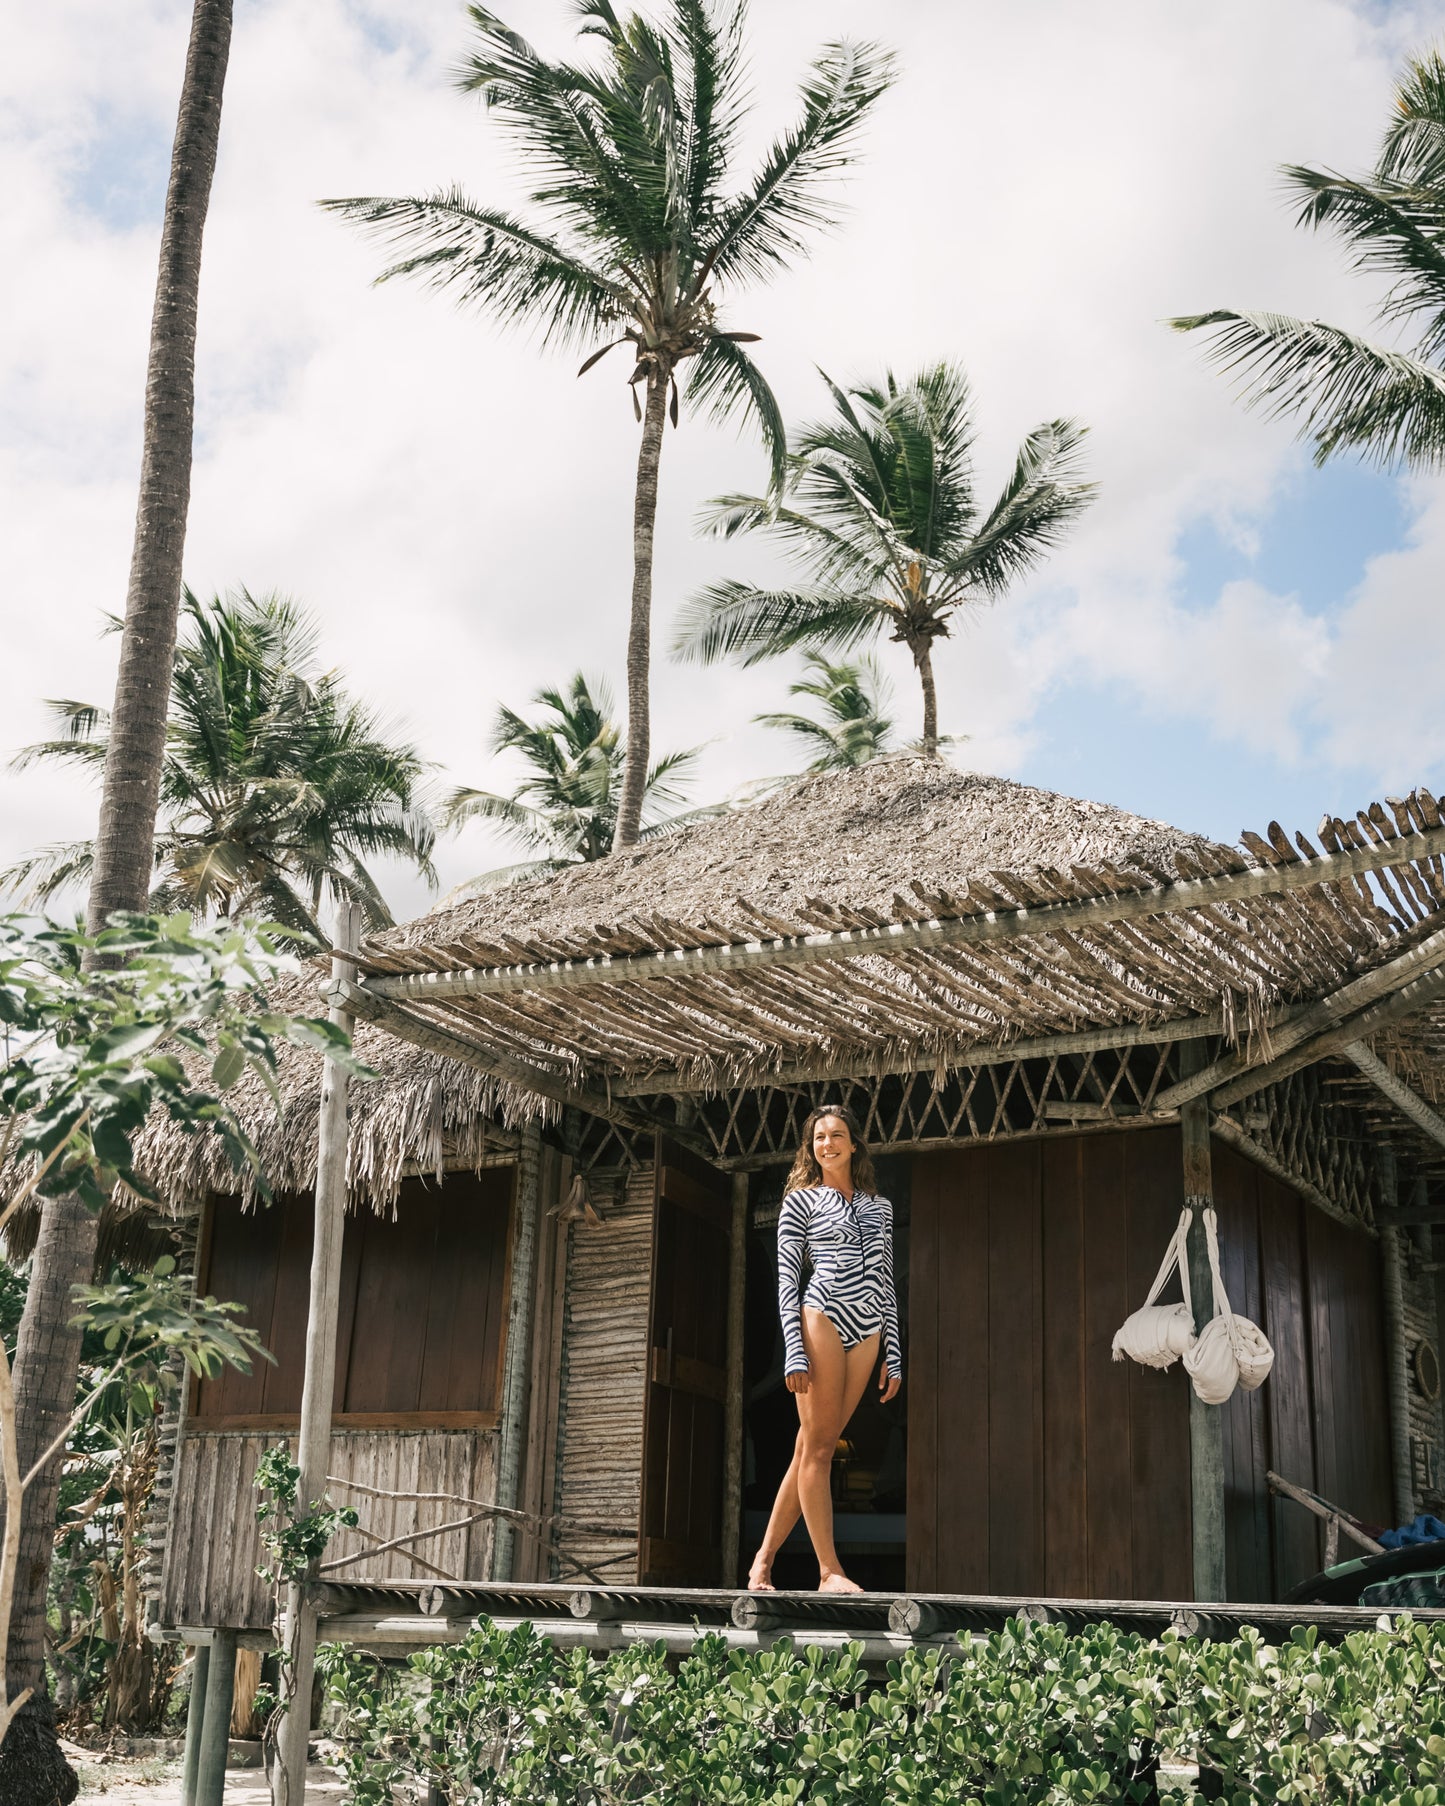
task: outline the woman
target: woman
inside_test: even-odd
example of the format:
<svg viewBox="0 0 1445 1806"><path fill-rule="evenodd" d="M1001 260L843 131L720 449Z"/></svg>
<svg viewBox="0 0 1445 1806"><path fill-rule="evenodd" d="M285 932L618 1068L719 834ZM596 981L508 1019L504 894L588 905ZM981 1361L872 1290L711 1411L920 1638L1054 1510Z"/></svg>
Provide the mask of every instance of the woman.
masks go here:
<svg viewBox="0 0 1445 1806"><path fill-rule="evenodd" d="M893 1398L901 1385L901 1362L893 1272L891 1204L874 1192L875 1174L858 1125L846 1107L821 1105L807 1119L778 1222L779 1305L785 1345L786 1384L797 1400L800 1423L793 1459L779 1489L763 1542L749 1573L749 1590L772 1591L772 1561L802 1513L819 1563L821 1592L862 1592L843 1570L834 1545L830 1477L836 1445L882 1355L878 1381L884 1403ZM805 1262L811 1265L811 1278L804 1284Z"/></svg>

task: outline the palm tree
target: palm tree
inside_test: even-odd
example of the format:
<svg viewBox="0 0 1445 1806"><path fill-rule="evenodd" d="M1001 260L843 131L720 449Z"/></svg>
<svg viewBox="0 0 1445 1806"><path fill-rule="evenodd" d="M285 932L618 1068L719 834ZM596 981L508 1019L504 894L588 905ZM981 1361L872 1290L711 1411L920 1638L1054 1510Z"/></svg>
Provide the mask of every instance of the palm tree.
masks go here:
<svg viewBox="0 0 1445 1806"><path fill-rule="evenodd" d="M337 672L315 670L316 634L308 617L293 602L241 592L204 603L186 591L184 630L175 654L161 801L166 823L154 839L151 907L225 917L259 914L320 938L318 916L323 899L359 902L372 928L388 925L392 918L365 861L381 854L405 859L431 880L432 825L418 798L426 767L413 747L391 741L370 712L347 697ZM93 770L104 766L112 727L106 712L90 704L59 700L50 705L63 731L59 737L25 748L14 761L20 767L46 759ZM28 901L44 901L94 870L94 842L46 848L0 875L0 884L28 888Z"/></svg>
<svg viewBox="0 0 1445 1806"><path fill-rule="evenodd" d="M785 437L775 398L742 345L759 335L725 328L718 316L729 292L773 273L803 251L806 236L832 222L821 191L849 162L859 126L891 79L891 60L874 46L824 46L803 82L801 117L738 188L731 186L747 104L742 51L745 0L667 0L661 23L617 12L609 0L577 0L583 36L597 41L603 55L593 64L549 62L484 6L469 8L477 39L457 74L461 90L480 93L511 133L534 180L535 221L477 204L456 187L413 198L357 198L323 203L378 234L401 254L382 277L414 276L508 322L539 326L544 342L587 349L584 372L616 345L631 345L633 408L642 425L633 509L633 574L626 668L628 692L627 750L615 845L628 848L639 836L650 753L649 676L653 541L664 418L678 419L678 371L692 360L684 398L720 417L739 412L758 420L780 479Z"/></svg>
<svg viewBox="0 0 1445 1806"><path fill-rule="evenodd" d="M538 855L530 861L488 872L457 887L457 892L484 889L607 857L613 849L625 752L624 739L612 713L614 702L606 685L576 672L565 689L543 688L532 701L550 714L532 723L505 706L500 707L490 741L492 752L518 751L531 772L509 796L461 786L446 803L442 825L452 828L473 819L498 822L515 841ZM641 828L645 838L709 811L695 809L685 818L659 811L674 810L684 799L679 783L695 764L700 748L668 754L649 771L644 803L653 811Z"/></svg>
<svg viewBox="0 0 1445 1806"><path fill-rule="evenodd" d="M790 696L811 698L822 705L823 721L795 712L766 713L753 717L756 723L786 731L799 738L814 755L805 769L811 772L846 770L866 763L887 751L895 726L884 712L889 700L886 681L875 660L867 657L851 662L832 662L812 651L804 656L810 674L789 685Z"/></svg>
<svg viewBox="0 0 1445 1806"><path fill-rule="evenodd" d="M802 429L790 454L785 499L731 494L715 501L708 525L724 537L759 529L770 532L813 579L807 588L766 590L742 581L723 581L692 600L684 611L675 647L677 656L706 663L735 654L748 666L800 646L845 652L883 630L910 649L923 693L923 752L936 756L939 743L932 647L950 633L954 616L1000 598L1014 581L1036 567L1094 496L1095 485L1081 480L1083 427L1059 419L1034 428L1020 448L1012 474L987 515L977 501L973 463L974 423L970 385L958 364L940 363L901 383L888 371L882 383L841 387L824 375L835 408L830 417Z"/></svg>
<svg viewBox="0 0 1445 1806"><path fill-rule="evenodd" d="M177 628L191 474L196 326L202 241L217 153L224 82L232 33L232 0L195 0L163 218L146 379L140 488L112 724L88 908L92 929L104 924L112 911L143 908L149 888L152 844L165 744L169 678ZM24 1472L52 1445L71 1412L80 1357L80 1333L74 1322L73 1288L90 1280L96 1251L97 1221L78 1198L46 1200L14 1366L18 1458ZM0 1796L11 1806L49 1806L74 1799L79 1783L59 1750L45 1680L47 1596L62 1453L54 1455L27 1491L15 1594L7 1626L9 1697L35 1690L0 1748Z"/></svg>
<svg viewBox="0 0 1445 1806"><path fill-rule="evenodd" d="M1375 168L1361 178L1295 165L1281 172L1298 201L1297 224L1333 228L1343 238L1359 271L1383 274L1391 283L1378 313L1383 322L1408 328L1416 341L1414 351L1386 347L1324 322L1265 312L1214 311L1172 320L1178 331L1208 330L1210 359L1235 375L1242 398L1272 416L1296 416L1300 437L1313 442L1315 463L1321 465L1338 452L1353 451L1377 462L1437 470L1445 461L1445 114L1445 55L1434 49L1406 66Z"/></svg>

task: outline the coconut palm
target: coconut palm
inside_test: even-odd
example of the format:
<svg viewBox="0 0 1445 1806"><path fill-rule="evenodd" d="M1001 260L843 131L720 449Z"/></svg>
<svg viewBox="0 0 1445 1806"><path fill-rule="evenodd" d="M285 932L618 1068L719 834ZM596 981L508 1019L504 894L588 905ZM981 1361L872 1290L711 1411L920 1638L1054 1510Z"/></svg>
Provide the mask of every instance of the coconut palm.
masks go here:
<svg viewBox="0 0 1445 1806"><path fill-rule="evenodd" d="M1295 416L1300 437L1313 442L1315 463L1350 450L1377 462L1437 470L1445 461L1445 55L1434 49L1406 66L1374 170L1358 178L1298 165L1281 172L1298 202L1297 223L1311 228L1330 227L1344 240L1356 270L1385 276L1390 283L1378 317L1414 336L1414 350L1383 346L1337 326L1274 313L1221 310L1174 319L1176 330L1209 332L1209 358L1234 375L1243 400L1273 416Z"/></svg>
<svg viewBox="0 0 1445 1806"><path fill-rule="evenodd" d="M854 662L831 662L818 652L804 655L809 674L789 685L789 696L810 698L821 705L822 720L796 712L765 713L753 717L756 723L792 733L814 755L805 769L811 772L846 770L866 763L888 750L895 726L885 713L889 700L887 683L875 660L866 656Z"/></svg>
<svg viewBox="0 0 1445 1806"><path fill-rule="evenodd" d="M183 630L175 654L161 804L165 820L154 841L151 907L219 916L261 915L321 938L318 916L323 898L359 902L371 927L386 926L392 918L366 863L379 855L403 858L431 879L432 825L418 798L426 767L413 748L390 739L370 712L347 696L336 671L317 671L315 628L297 605L273 596L255 598L244 590L203 603L187 590ZM56 738L23 749L16 765L48 759L95 771L106 761L111 726L107 713L93 705L61 700L49 705L63 732ZM46 848L0 875L0 881L42 902L90 873L96 856L93 842Z"/></svg>
<svg viewBox="0 0 1445 1806"><path fill-rule="evenodd" d="M912 653L923 694L922 750L934 756L939 744L932 650L936 640L949 636L956 615L999 599L1017 579L1035 568L1091 500L1096 486L1081 479L1084 427L1059 419L1035 427L1020 448L1010 478L986 514L977 500L973 460L974 410L967 378L957 364L939 363L900 383L890 371L879 384L860 383L845 389L824 375L834 406L832 415L801 430L790 456L785 499L734 494L717 499L706 524L724 537L755 530L768 531L813 580L807 587L768 590L737 580L717 583L687 604L674 648L678 656L704 663L735 655L747 666L799 647L845 652L885 630Z"/></svg>
<svg viewBox="0 0 1445 1806"><path fill-rule="evenodd" d="M224 84L232 32L232 0L194 0L162 226L146 378L140 485L108 758L103 774L97 852L87 905L90 925L99 928L113 911L141 909L147 896L166 731L168 679L176 637L191 476L196 328L202 244L217 153ZM13 1604L0 1636L7 1638L6 1684L10 1698L34 1690L0 1748L0 1796L11 1806L47 1806L74 1798L79 1783L59 1750L46 1683L47 1596L62 1453L49 1457L27 1492ZM80 1356L80 1333L74 1321L73 1287L90 1279L96 1251L96 1220L78 1198L46 1200L14 1369L18 1458L23 1472L53 1446L72 1409Z"/></svg>
<svg viewBox="0 0 1445 1806"><path fill-rule="evenodd" d="M493 753L519 752L531 771L510 796L461 786L451 794L442 821L450 828L474 819L499 823L511 839L538 855L531 860L485 873L456 888L460 891L484 889L609 856L614 843L626 747L608 687L577 672L564 689L544 688L531 699L548 714L531 723L506 706L500 707L489 743ZM700 748L670 754L655 764L648 775L641 834L646 838L675 825L681 818L674 812L685 798L680 784L696 762ZM689 819L708 811L689 811Z"/></svg>
<svg viewBox="0 0 1445 1806"><path fill-rule="evenodd" d="M778 270L802 251L807 236L831 223L823 191L849 161L860 124L891 78L890 61L875 46L824 46L803 82L801 117L739 185L734 177L747 102L742 53L744 0L666 0L660 22L618 13L609 0L578 0L581 31L602 53L594 63L548 62L486 7L470 7L475 40L457 75L461 89L481 94L517 142L533 182L533 219L477 204L456 187L413 198L357 198L323 203L378 234L401 255L382 277L413 276L507 322L539 326L544 342L588 349L584 372L616 345L631 346L633 407L642 425L633 508L633 575L627 657L627 752L616 830L617 847L631 846L639 835L650 753L649 664L654 522L665 417L678 418L678 371L690 363L684 399L717 415L751 415L761 427L779 477L785 438L775 398L742 345L759 335L725 328L719 314L737 290Z"/></svg>

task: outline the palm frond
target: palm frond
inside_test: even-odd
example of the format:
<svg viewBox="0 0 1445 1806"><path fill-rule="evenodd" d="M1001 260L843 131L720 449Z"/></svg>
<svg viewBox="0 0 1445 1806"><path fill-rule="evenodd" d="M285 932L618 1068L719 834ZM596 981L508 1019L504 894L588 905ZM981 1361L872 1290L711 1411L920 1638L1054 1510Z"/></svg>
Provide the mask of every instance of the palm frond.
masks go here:
<svg viewBox="0 0 1445 1806"><path fill-rule="evenodd" d="M461 786L453 790L444 801L441 814L441 826L444 832L452 831L472 820L497 821L527 837L543 838L545 831L545 822L541 812L520 802L515 798Z"/></svg>
<svg viewBox="0 0 1445 1806"><path fill-rule="evenodd" d="M779 406L764 376L741 346L721 332L712 335L693 364L685 392L688 404L705 408L716 419L722 420L739 413L757 420L769 458L773 492L781 492L786 469L787 437Z"/></svg>
<svg viewBox="0 0 1445 1806"><path fill-rule="evenodd" d="M1057 420L1037 426L1024 441L1009 479L994 506L972 539L947 565L948 576L966 590L996 599L1012 582L1036 568L1050 550L1059 544L1069 526L1093 501L1098 485L1083 479L1083 443L1088 430L1071 420Z"/></svg>
<svg viewBox="0 0 1445 1806"><path fill-rule="evenodd" d="M592 345L626 315L630 298L608 275L552 239L499 210L477 206L457 187L428 196L391 198L367 197L323 201L319 204L358 225L404 255L381 272L378 282L414 275L436 290L453 292L460 304L488 307L505 323L540 322L543 342L582 347Z"/></svg>
<svg viewBox="0 0 1445 1806"><path fill-rule="evenodd" d="M773 146L746 191L724 209L710 252L711 268L723 280L765 276L803 248L806 234L831 226L836 214L819 191L851 163L857 136L863 121L895 77L894 59L878 45L840 42L825 46L802 84L802 114L796 127Z"/></svg>
<svg viewBox="0 0 1445 1806"><path fill-rule="evenodd" d="M1315 463L1322 464L1339 451L1352 450L1383 465L1403 461L1433 470L1445 462L1445 372L1409 354L1378 347L1343 329L1272 313L1242 313L1218 310L1169 322L1179 331L1209 330L1209 358L1236 378L1236 391L1247 405L1258 407L1270 417L1300 416L1299 437L1313 440Z"/></svg>
<svg viewBox="0 0 1445 1806"><path fill-rule="evenodd" d="M722 581L704 590L683 605L673 646L674 656L685 662L708 664L732 656L748 667L801 645L847 651L878 630L889 614L886 606L869 597L824 590L762 590L741 581Z"/></svg>
<svg viewBox="0 0 1445 1806"><path fill-rule="evenodd" d="M1284 173L1303 198L1297 223L1335 229L1352 249L1355 268L1391 278L1391 286L1381 310L1381 318L1414 323L1419 315L1417 348L1423 355L1437 355L1445 346L1445 211L1440 193L1378 179L1358 181L1329 172L1294 166Z"/></svg>
<svg viewBox="0 0 1445 1806"><path fill-rule="evenodd" d="M0 872L0 892L13 892L24 907L37 907L47 903L55 896L88 881L94 865L94 841L53 844L26 856Z"/></svg>
<svg viewBox="0 0 1445 1806"><path fill-rule="evenodd" d="M1396 87L1394 112L1383 141L1375 172L1383 179L1417 186L1438 188L1445 184L1445 56L1439 48L1433 48L1409 61Z"/></svg>

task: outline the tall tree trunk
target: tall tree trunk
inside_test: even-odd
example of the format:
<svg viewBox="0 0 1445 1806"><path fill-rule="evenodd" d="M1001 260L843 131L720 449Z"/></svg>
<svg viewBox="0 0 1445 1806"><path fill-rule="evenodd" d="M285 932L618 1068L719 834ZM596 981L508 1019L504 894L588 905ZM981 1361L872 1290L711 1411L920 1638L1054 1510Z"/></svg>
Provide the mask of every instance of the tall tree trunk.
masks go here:
<svg viewBox="0 0 1445 1806"><path fill-rule="evenodd" d="M140 492L88 914L93 929L115 910L142 910L147 902L179 607L192 455L195 338L202 239L216 159L223 88L232 30L232 0L195 0L164 217L147 371ZM74 1407L81 1333L70 1326L73 1287L91 1280L96 1250L96 1221L74 1197L46 1201L14 1367L21 1468L32 1466ZM24 1505L19 1575L9 1629L9 1697L32 1685L38 1690L0 1747L0 1799L8 1806L54 1806L74 1800L79 1785L56 1746L52 1708L44 1690L44 1623L60 1465L58 1455L31 1485Z"/></svg>
<svg viewBox="0 0 1445 1806"><path fill-rule="evenodd" d="M626 670L628 690L628 736L613 851L632 847L638 841L650 754L650 689L649 680L653 550L658 491L658 476L670 378L669 373L654 368L649 376L637 470L634 510L634 567Z"/></svg>
<svg viewBox="0 0 1445 1806"><path fill-rule="evenodd" d="M912 650L923 693L923 718L922 749L925 756L936 757L938 753L938 729L936 688L931 656L931 640L926 638L913 645Z"/></svg>

